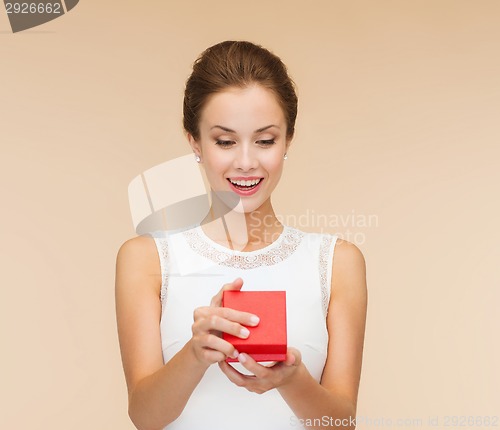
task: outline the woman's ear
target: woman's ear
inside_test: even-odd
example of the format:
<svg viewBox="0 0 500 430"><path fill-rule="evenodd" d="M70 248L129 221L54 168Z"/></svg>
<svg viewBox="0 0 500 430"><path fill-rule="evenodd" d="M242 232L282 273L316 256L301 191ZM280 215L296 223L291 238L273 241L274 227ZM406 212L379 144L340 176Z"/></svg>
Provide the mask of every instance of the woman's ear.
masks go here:
<svg viewBox="0 0 500 430"><path fill-rule="evenodd" d="M201 157L201 146L194 138L190 133L187 133L187 138L190 145L194 153L200 157Z"/></svg>

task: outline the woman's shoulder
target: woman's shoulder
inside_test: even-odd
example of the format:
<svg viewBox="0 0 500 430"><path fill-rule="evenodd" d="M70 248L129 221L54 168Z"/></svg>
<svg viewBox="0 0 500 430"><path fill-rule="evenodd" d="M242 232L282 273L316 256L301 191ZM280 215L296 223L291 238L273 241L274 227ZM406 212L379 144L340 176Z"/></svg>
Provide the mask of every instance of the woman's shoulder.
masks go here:
<svg viewBox="0 0 500 430"><path fill-rule="evenodd" d="M335 253L337 260L341 260L347 262L351 262L359 266L360 265L365 263L364 255L358 246L351 242L341 238L336 235L337 237L335 245Z"/></svg>
<svg viewBox="0 0 500 430"><path fill-rule="evenodd" d="M160 236L151 234L144 234L137 236L133 237L126 240L122 243L118 251L118 255L124 255L128 257L132 255L136 256L140 254L151 253L155 246L154 242L154 238Z"/></svg>
<svg viewBox="0 0 500 430"><path fill-rule="evenodd" d="M353 243L343 239L337 238L335 246L332 264L332 289L335 285L335 290L347 289L352 293L356 292L361 296L366 295L366 262L362 251Z"/></svg>
<svg viewBox="0 0 500 430"><path fill-rule="evenodd" d="M297 233L303 235L304 239L315 246L320 248L320 252L325 259L330 255L333 273L332 280L337 279L338 284L342 281L352 281L352 277L364 277L366 272L366 262L362 251L357 245L345 239L341 238L342 234L322 231L305 231L299 228L287 226L288 229Z"/></svg>
<svg viewBox="0 0 500 430"><path fill-rule="evenodd" d="M154 238L154 236L148 234L144 234L129 239L122 243L118 251L116 259L117 271L125 273L129 276L138 276L140 273L149 275L153 274L160 275L160 266L158 253Z"/></svg>
<svg viewBox="0 0 500 430"><path fill-rule="evenodd" d="M169 251L170 245L170 238L187 231L196 228L197 224L170 230L155 230L131 238L125 241L121 246L119 250L117 259L128 263L141 264L150 269L154 269L161 268L161 263L160 258L166 257Z"/></svg>

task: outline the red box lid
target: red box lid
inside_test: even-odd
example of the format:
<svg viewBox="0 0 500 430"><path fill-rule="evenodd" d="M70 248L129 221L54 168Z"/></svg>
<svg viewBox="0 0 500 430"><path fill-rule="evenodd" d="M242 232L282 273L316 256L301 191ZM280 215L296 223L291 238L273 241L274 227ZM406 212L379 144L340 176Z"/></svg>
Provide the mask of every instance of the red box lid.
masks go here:
<svg viewBox="0 0 500 430"><path fill-rule="evenodd" d="M286 315L286 291L223 291L222 306L251 313L257 315L260 319L259 324L254 327L248 326L250 333L248 339L242 339L223 332L223 339L231 343L239 352L243 352L249 354L255 361L282 361L286 360L287 344ZM239 360L228 357L225 361L232 362Z"/></svg>

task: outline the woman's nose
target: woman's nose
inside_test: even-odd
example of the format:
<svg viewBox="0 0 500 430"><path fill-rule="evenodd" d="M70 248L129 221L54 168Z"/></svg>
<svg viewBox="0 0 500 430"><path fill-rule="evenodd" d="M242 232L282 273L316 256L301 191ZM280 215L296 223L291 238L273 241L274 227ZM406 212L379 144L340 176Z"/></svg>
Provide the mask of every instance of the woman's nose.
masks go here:
<svg viewBox="0 0 500 430"><path fill-rule="evenodd" d="M258 167L258 159L256 153L250 145L243 144L235 151L234 168L244 171L249 171L254 169Z"/></svg>

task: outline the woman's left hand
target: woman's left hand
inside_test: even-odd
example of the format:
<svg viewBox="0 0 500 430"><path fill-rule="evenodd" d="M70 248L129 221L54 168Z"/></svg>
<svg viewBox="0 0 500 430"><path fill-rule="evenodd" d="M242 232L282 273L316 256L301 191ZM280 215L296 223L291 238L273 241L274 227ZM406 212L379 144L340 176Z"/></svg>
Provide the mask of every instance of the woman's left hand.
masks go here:
<svg viewBox="0 0 500 430"><path fill-rule="evenodd" d="M233 367L225 361L219 361L219 366L228 379L238 386L259 394L265 393L271 389L280 387L291 381L301 364L301 353L296 349L291 347L287 349L286 361L279 362L271 367L267 367L260 364L247 354L240 353L238 357L239 362L254 375L245 375L239 372Z"/></svg>

